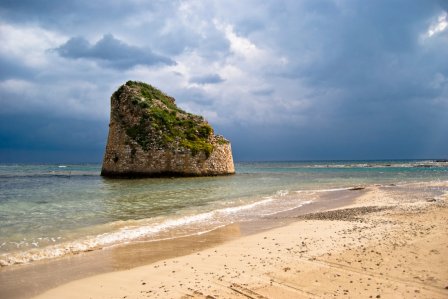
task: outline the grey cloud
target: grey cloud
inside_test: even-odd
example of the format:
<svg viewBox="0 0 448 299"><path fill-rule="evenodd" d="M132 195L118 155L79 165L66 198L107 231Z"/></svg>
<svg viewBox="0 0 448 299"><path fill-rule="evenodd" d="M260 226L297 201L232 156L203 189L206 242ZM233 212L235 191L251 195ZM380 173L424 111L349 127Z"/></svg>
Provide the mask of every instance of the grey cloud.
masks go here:
<svg viewBox="0 0 448 299"><path fill-rule="evenodd" d="M109 23L126 16L135 14L141 11L142 7L141 3L130 1L110 1L100 0L96 1L82 0L72 1L42 0L38 1L28 0L14 1L16 0L5 0L0 2L0 15L2 19L18 23L32 22L41 24L43 27L48 28L68 29L79 28L86 26L92 28L91 24L95 23L96 25ZM144 8L151 9L157 6L164 6L153 1L144 3Z"/></svg>
<svg viewBox="0 0 448 299"><path fill-rule="evenodd" d="M126 69L138 65L155 65L159 64L172 65L176 63L169 58L154 53L150 50L128 45L110 34L106 34L98 42L92 45L85 39L81 37L76 37L72 38L62 45L54 50L61 56L66 58L77 59L81 58L86 59L93 59L109 67L120 69Z"/></svg>
<svg viewBox="0 0 448 299"><path fill-rule="evenodd" d="M189 87L191 88L186 88L178 90L173 93L177 103L180 107L184 107L188 106L191 110L194 107L206 107L210 109L214 103L213 99L206 95L202 89L193 87ZM189 111L195 113L199 113L196 111Z"/></svg>
<svg viewBox="0 0 448 299"><path fill-rule="evenodd" d="M204 49L201 54L215 57L228 47L227 42L213 26L208 27L205 34L196 31L194 25L180 22L183 16L179 7L183 4L179 1L108 1L102 0L94 1L84 0L64 2L53 0L32 1L28 0L20 1L0 0L0 19L17 24L34 23L44 28L60 32L67 33L71 36L87 36L104 32L112 32L126 36L130 38L149 43L154 51L167 55L176 55L190 49ZM195 18L204 16L195 14Z"/></svg>
<svg viewBox="0 0 448 299"><path fill-rule="evenodd" d="M280 3L270 14L261 15L272 23L268 33L251 36L256 45L268 45L288 58L288 65L268 70L262 75L268 81L277 78L276 91L281 92L286 82L296 82L312 93L286 94L290 103L296 98L306 98L308 102L306 124L277 130L289 132L289 137L275 144L288 144L291 148L289 155L306 158L362 158L369 156L373 158L402 157L429 157L444 154L442 149L448 145L440 136L444 136L442 124L447 124L442 111L447 108L447 102L435 105L433 99L447 98L448 81L434 87L434 78L439 73L448 78L447 53L440 50L448 46L447 39L440 36L422 43L419 39L433 20L444 12L438 1L377 1L368 3L353 1L335 3L331 1L297 1ZM304 110L300 107L278 116L282 118L296 114L300 116ZM285 14L294 14L297 18L285 18ZM261 143L264 137L258 136L257 140ZM317 149L331 146L331 150ZM287 156L287 147L284 152L281 156Z"/></svg>
<svg viewBox="0 0 448 299"><path fill-rule="evenodd" d="M14 79L21 78L29 78L34 76L37 72L36 70L28 67L22 64L22 63L11 58L0 55L0 80Z"/></svg>
<svg viewBox="0 0 448 299"><path fill-rule="evenodd" d="M284 70L285 78L305 82L309 88L317 90L337 90L342 91L347 112L354 102L363 101L368 105L374 103L378 104L393 101L405 101L413 97L434 97L434 91L427 88L434 74L447 66L442 60L447 57L438 50L431 50L419 43L419 37L428 27L428 21L442 11L436 2L425 2L391 1L387 2L377 1L371 3L352 2L344 4L332 11L331 18L327 16L326 9L321 9L318 2L313 3L315 13L303 22L298 21L298 26L285 26L286 34L276 34L271 36L280 44L281 49L293 55L303 53L305 58L291 59L291 65ZM284 39L291 36L298 36L296 40ZM311 35L303 28L312 28ZM441 62L434 66L435 61Z"/></svg>
<svg viewBox="0 0 448 299"><path fill-rule="evenodd" d="M208 84L216 84L226 81L218 74L209 74L207 75L191 77L190 82L199 84L203 85Z"/></svg>
<svg viewBox="0 0 448 299"><path fill-rule="evenodd" d="M190 51L194 49L203 57L213 60L221 59L227 55L229 51L229 41L225 38L221 32L217 31L213 25L209 25L206 30L206 36L192 32L180 26L180 28L174 28L170 33L158 34L155 38L160 41L155 46L161 51L175 55L179 54L185 51ZM173 20L169 21L173 23Z"/></svg>
<svg viewBox="0 0 448 299"><path fill-rule="evenodd" d="M101 160L103 151L105 146L105 136L107 136L107 121L103 120L92 120L50 117L42 117L41 115L17 114L15 115L3 115L0 119L0 141L0 162L15 162L19 161L28 162L38 162L42 161L61 162L96 162Z"/></svg>
<svg viewBox="0 0 448 299"><path fill-rule="evenodd" d="M269 96L273 94L274 93L274 89L270 88L261 88L263 89L258 89L251 91L251 95L252 94L256 96Z"/></svg>
<svg viewBox="0 0 448 299"><path fill-rule="evenodd" d="M181 17L180 12L178 14L164 19L164 23L155 25L161 26L159 30L155 30L149 33L153 35L152 39L157 40L153 47L164 53L168 53L173 55L177 55L183 52L195 50L202 56L212 60L219 59L229 51L229 42L226 38L213 24L211 20L204 21L205 24L201 30L194 30L196 29L193 24L185 23L181 22L177 24L176 19ZM138 30L146 31L148 26L154 27L155 24L143 24ZM146 36L141 38L148 38Z"/></svg>

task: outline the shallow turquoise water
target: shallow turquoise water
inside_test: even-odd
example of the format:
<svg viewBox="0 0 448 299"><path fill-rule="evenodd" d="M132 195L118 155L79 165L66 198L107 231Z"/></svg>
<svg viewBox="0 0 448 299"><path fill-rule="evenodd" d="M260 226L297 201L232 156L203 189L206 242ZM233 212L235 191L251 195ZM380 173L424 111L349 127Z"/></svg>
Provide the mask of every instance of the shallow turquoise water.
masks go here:
<svg viewBox="0 0 448 299"><path fill-rule="evenodd" d="M105 179L99 176L101 165L0 165L0 262L4 265L58 256L71 252L91 249L139 239L156 239L203 232L236 221L243 221L304 205L314 198L310 195L296 191L345 188L358 185L401 183L420 181L448 180L448 163L429 161L329 161L323 162L275 162L237 163L235 176L195 178L118 180Z"/></svg>

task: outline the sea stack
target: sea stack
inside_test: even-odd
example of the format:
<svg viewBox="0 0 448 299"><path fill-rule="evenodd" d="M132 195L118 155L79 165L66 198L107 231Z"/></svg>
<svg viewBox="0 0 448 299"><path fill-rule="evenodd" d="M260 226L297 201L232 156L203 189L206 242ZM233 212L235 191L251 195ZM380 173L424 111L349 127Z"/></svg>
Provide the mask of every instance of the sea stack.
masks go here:
<svg viewBox="0 0 448 299"><path fill-rule="evenodd" d="M213 129L203 117L186 112L176 106L174 99L152 86L142 82L128 81L112 94L111 101L111 111L108 138L102 168L101 175L112 178L196 176L207 176L226 175L235 173L230 141L219 135L215 135Z"/></svg>

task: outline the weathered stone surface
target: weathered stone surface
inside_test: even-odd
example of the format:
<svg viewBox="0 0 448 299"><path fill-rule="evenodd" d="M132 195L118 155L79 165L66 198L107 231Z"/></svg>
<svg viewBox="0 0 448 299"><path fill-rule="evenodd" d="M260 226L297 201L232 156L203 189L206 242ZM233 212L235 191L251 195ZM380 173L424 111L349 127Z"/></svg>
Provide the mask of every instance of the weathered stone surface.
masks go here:
<svg viewBox="0 0 448 299"><path fill-rule="evenodd" d="M230 142L221 136L215 135L212 128L202 117L188 113L178 108L173 99L152 86L139 82L129 81L117 90L111 97L111 110L108 140L102 166L101 176L110 177L152 177L175 176L207 176L232 174L235 172Z"/></svg>

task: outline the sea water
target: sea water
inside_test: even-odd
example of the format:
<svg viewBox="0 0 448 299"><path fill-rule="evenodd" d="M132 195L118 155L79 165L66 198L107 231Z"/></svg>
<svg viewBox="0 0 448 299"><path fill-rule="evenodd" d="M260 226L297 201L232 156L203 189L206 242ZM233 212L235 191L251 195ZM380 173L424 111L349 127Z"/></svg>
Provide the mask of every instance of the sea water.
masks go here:
<svg viewBox="0 0 448 299"><path fill-rule="evenodd" d="M400 184L415 182L448 181L448 163L444 161L348 161L270 162L236 163L236 175L217 177L146 179L125 180L121 179L107 179L100 176L100 164L61 165L24 165L0 164L0 265L5 266L45 259L132 242L168 239L204 233L235 222L251 221L264 216L302 207L312 202L319 192L330 192L357 186Z"/></svg>

